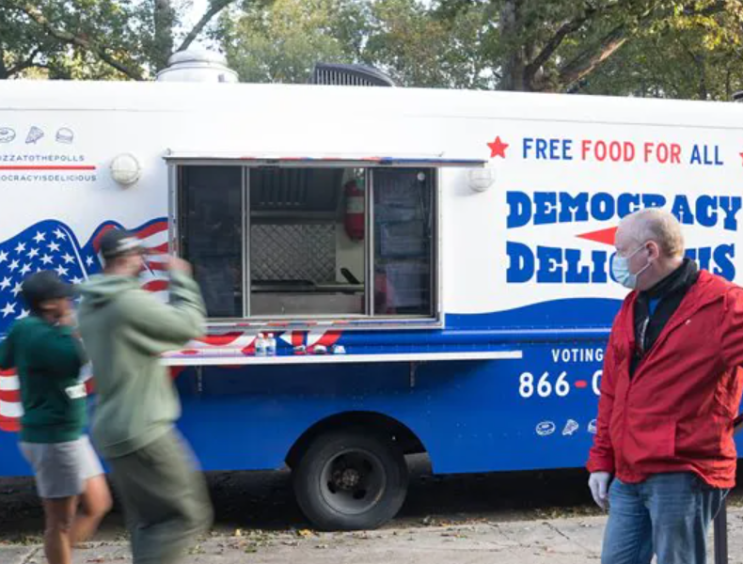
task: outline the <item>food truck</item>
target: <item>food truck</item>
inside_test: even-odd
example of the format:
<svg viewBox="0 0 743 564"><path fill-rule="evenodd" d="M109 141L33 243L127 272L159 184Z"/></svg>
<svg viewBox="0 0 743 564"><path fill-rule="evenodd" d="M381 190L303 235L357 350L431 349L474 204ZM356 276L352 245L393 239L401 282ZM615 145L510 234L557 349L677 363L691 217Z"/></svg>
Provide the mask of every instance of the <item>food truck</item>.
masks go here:
<svg viewBox="0 0 743 564"><path fill-rule="evenodd" d="M102 270L97 243L107 230L120 227L136 232L149 250L141 287L166 301L169 283L164 261L169 253L191 261L208 310L207 335L163 356L180 393L184 413L178 424L207 471L291 469L297 501L310 522L322 529L375 528L395 516L405 499L408 482L406 454L426 453L436 474L512 471L583 466L594 435L604 349L612 321L627 291L611 279L615 229L623 216L648 206L671 210L683 224L688 255L709 271L736 282L743 264L738 232L743 204L743 105L564 95L378 87L383 80L365 69L330 67L322 73L328 80L302 85L242 84L218 58L182 53L152 82L0 81L0 334L29 313L20 296L20 284L27 274L48 268L75 284ZM18 378L11 370L0 374L0 476L30 474L16 446L21 408ZM80 376L87 382L93 409L95 368Z"/></svg>

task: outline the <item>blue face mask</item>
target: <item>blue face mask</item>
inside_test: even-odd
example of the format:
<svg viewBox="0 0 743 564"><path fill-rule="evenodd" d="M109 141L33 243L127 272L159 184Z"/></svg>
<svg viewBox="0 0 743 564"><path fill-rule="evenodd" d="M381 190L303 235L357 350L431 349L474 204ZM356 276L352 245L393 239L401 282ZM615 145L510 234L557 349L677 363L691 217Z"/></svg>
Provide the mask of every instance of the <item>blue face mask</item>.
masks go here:
<svg viewBox="0 0 743 564"><path fill-rule="evenodd" d="M650 261L639 271L635 274L631 273L629 269L629 262L632 257L644 248L645 244L643 244L626 257L619 256L619 253L615 254L612 260L611 267L612 275L617 282L628 289L635 290L637 283L637 279L641 273L645 271L650 265Z"/></svg>

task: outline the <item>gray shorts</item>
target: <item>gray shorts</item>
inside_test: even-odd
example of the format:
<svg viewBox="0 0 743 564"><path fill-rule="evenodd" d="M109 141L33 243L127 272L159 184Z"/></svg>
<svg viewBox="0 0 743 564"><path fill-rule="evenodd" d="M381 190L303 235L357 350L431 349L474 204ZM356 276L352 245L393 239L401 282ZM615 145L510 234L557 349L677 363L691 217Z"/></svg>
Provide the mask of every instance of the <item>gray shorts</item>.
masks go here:
<svg viewBox="0 0 743 564"><path fill-rule="evenodd" d="M40 497L45 499L69 497L78 495L84 492L86 480L104 473L100 462L87 435L82 437L78 440L60 443L36 443L20 442L20 448L24 456L32 467L35 475L37 491Z"/></svg>

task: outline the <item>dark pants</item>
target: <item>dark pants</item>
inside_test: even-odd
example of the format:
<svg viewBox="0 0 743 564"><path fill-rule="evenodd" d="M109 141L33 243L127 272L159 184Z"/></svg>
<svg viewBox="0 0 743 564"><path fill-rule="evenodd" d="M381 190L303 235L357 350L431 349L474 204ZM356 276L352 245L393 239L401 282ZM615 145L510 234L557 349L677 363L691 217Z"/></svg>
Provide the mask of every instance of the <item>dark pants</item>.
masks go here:
<svg viewBox="0 0 743 564"><path fill-rule="evenodd" d="M706 564L706 541L710 523L720 509L728 490L716 489L708 486L693 473L669 473L656 475L639 484L626 484L617 479L612 482L609 492L609 516L603 543L602 564L650 564L653 554L657 555L657 564Z"/></svg>
<svg viewBox="0 0 743 564"><path fill-rule="evenodd" d="M177 562L198 535L208 530L212 521L212 509L203 475L197 471L194 458L185 442L176 431L172 431L141 449L125 456L109 459L114 487L122 502L131 538L131 545L134 564L171 564Z"/></svg>

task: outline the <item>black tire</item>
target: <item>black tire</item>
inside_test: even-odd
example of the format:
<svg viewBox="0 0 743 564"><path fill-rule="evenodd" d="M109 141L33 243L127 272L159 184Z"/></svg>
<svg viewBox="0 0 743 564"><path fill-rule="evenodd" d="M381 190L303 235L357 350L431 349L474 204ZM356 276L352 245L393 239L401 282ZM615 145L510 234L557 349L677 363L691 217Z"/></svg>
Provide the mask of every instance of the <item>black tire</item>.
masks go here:
<svg viewBox="0 0 743 564"><path fill-rule="evenodd" d="M320 530L361 530L377 528L392 519L397 514L404 502L408 487L408 470L403 454L391 439L362 429L326 433L315 438L302 455L293 475L294 490L299 505L307 519Z"/></svg>

